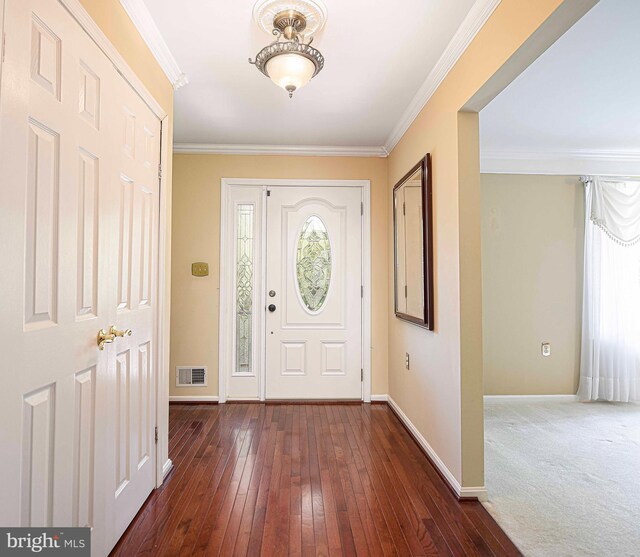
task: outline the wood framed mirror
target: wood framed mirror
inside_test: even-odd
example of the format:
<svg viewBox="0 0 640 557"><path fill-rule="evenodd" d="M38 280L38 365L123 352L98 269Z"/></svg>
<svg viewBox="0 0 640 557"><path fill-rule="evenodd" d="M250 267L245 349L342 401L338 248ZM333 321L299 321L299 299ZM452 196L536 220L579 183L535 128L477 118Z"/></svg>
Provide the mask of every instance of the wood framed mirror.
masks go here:
<svg viewBox="0 0 640 557"><path fill-rule="evenodd" d="M395 186L393 190L394 246L394 270L395 316L434 331L433 241L431 157L428 153L424 158L411 169Z"/></svg>

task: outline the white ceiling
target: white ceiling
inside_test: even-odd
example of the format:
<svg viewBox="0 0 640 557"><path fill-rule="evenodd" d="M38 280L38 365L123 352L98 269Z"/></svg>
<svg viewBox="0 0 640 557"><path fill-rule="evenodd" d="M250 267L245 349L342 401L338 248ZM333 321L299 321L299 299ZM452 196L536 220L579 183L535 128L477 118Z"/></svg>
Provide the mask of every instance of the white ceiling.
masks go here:
<svg viewBox="0 0 640 557"><path fill-rule="evenodd" d="M520 151L535 154L584 154L585 158L602 157L606 159L631 160L620 155L640 152L640 0L602 0L579 21L520 76L480 113L482 155L499 156Z"/></svg>
<svg viewBox="0 0 640 557"><path fill-rule="evenodd" d="M474 0L325 0L329 14L327 24L313 42L326 58L325 69L292 99L246 61L273 39L257 27L252 17L254 0L146 0L146 6L182 72L187 74L189 83L175 92L175 143L276 145L383 146L472 7Z"/></svg>

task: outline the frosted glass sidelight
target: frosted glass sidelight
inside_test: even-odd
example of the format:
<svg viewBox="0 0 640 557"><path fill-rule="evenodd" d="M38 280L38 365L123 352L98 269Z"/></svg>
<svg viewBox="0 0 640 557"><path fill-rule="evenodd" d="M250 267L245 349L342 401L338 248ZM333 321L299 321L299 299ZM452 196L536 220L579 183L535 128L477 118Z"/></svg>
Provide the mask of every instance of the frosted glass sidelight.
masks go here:
<svg viewBox="0 0 640 557"><path fill-rule="evenodd" d="M326 227L320 218L314 215L309 218L305 223L298 239L296 251L296 273L298 287L301 299L309 311L316 312L321 309L326 299L329 289L331 277L331 247Z"/></svg>
<svg viewBox="0 0 640 557"><path fill-rule="evenodd" d="M254 261L253 248L254 232L253 228L254 216L254 205L237 205L236 234L236 348L235 373L252 373L252 313Z"/></svg>

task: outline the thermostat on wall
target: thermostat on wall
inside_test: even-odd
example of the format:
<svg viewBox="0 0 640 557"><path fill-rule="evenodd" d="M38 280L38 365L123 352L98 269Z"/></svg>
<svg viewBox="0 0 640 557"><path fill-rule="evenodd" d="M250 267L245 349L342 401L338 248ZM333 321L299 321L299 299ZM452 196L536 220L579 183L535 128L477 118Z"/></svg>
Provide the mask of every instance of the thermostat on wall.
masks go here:
<svg viewBox="0 0 640 557"><path fill-rule="evenodd" d="M208 263L202 262L196 262L192 264L192 275L198 277L204 277L209 275L209 270Z"/></svg>

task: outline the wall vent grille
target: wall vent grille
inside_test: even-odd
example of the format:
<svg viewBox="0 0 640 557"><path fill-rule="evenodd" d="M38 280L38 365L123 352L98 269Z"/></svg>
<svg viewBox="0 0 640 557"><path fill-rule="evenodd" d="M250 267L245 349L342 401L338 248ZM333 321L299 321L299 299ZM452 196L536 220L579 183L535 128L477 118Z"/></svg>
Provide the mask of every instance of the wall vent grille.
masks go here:
<svg viewBox="0 0 640 557"><path fill-rule="evenodd" d="M207 386L207 370L206 366L198 366L188 367L182 366L176 368L176 387L202 387Z"/></svg>

